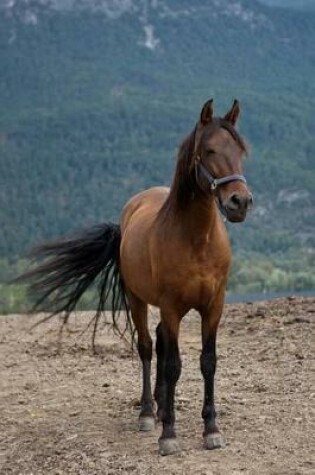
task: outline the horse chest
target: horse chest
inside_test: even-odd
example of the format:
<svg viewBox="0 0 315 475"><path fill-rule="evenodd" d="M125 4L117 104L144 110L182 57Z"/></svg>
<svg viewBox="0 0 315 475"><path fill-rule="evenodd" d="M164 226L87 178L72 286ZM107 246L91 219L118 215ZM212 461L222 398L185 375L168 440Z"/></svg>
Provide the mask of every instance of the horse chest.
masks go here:
<svg viewBox="0 0 315 475"><path fill-rule="evenodd" d="M160 258L158 276L158 285L164 298L171 301L181 302L185 308L190 309L208 305L220 289L226 283L230 259L229 254L216 255L216 259L213 259L213 254L205 251L200 253L174 253Z"/></svg>
<svg viewBox="0 0 315 475"><path fill-rule="evenodd" d="M204 269L204 272L198 272L194 275L190 275L187 279L186 284L182 290L181 297L186 304L191 308L198 308L201 306L207 306L225 282L227 273L222 271L218 272L214 269Z"/></svg>

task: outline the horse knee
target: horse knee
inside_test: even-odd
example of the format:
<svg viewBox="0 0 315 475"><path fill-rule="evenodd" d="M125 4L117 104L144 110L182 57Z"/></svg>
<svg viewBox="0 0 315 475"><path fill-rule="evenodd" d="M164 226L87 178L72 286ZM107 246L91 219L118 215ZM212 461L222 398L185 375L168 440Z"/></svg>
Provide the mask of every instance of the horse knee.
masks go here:
<svg viewBox="0 0 315 475"><path fill-rule="evenodd" d="M139 341L138 344L138 351L140 358L142 361L147 360L151 361L152 359L152 340L153 339L149 338L144 341Z"/></svg>
<svg viewBox="0 0 315 475"><path fill-rule="evenodd" d="M164 347L163 336L162 331L161 324L160 322L156 329L156 353L158 357L163 357L164 353Z"/></svg>
<svg viewBox="0 0 315 475"><path fill-rule="evenodd" d="M158 368L158 373L161 377L161 370L166 383L171 385L175 385L178 380L180 376L181 370L181 361L179 353L178 344L177 338L169 333L167 327L163 327L163 324L160 322L156 330L157 339L156 340L156 348ZM157 381L157 386L161 385L161 380Z"/></svg>
<svg viewBox="0 0 315 475"><path fill-rule="evenodd" d="M166 381L170 384L176 384L180 376L181 372L181 361L178 350L177 346L176 346L168 353L168 357L166 362L165 371L165 377Z"/></svg>

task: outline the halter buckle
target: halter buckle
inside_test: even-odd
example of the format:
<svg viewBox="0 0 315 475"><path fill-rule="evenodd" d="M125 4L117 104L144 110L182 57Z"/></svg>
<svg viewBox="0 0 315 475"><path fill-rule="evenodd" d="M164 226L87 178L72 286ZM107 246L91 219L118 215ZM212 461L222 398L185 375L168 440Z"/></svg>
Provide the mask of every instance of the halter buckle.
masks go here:
<svg viewBox="0 0 315 475"><path fill-rule="evenodd" d="M217 181L218 180L214 179L211 184L210 186L212 191L214 191L217 187Z"/></svg>

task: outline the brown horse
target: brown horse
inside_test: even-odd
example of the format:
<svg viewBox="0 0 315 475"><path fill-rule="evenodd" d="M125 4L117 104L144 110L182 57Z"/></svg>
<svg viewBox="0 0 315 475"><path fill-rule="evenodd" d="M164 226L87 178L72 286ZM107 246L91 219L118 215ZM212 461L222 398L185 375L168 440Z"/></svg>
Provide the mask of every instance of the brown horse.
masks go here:
<svg viewBox="0 0 315 475"><path fill-rule="evenodd" d="M83 293L99 275L100 282L100 298L95 321L95 332L99 316L111 289L113 317L115 322L115 311L125 304L128 325L134 324L138 338L138 349L143 368L143 389L138 429L145 431L153 429L155 425L154 403L151 388L152 341L148 328L147 310L149 304L160 308L160 321L156 330L157 373L154 397L157 404L157 418L164 424L158 450L163 456L179 451L175 432L174 395L181 368L178 341L180 322L188 310L195 309L200 313L202 328L202 349L200 362L204 383L204 401L202 415L204 422L204 442L207 449L222 447L224 442L215 420L214 393L214 378L216 366L216 334L222 311L231 257L230 245L220 212L231 222L242 222L252 204L252 197L242 173L242 157L246 152L245 143L234 128L240 109L237 100L224 118L213 118L213 103L211 99L203 107L200 118L193 131L183 142L179 151L175 175L171 188L157 187L146 190L131 198L123 209L120 225L102 224L72 238L45 244L37 249L37 255L45 261L22 277L31 280L30 288L40 294L37 308L46 308L44 303L55 304L53 314L64 311L66 321Z"/></svg>

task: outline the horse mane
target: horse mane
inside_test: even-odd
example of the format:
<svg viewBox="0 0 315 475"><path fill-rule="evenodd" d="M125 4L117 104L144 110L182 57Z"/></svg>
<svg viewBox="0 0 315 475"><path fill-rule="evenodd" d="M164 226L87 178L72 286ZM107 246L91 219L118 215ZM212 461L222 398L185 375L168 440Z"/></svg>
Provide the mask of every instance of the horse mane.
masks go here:
<svg viewBox="0 0 315 475"><path fill-rule="evenodd" d="M193 197L196 191L196 183L194 171L194 164L193 160L195 143L195 138L197 125L192 132L183 140L179 148L177 156L177 162L174 176L169 195L162 207L159 214L163 214L166 213L175 206L178 209L184 209Z"/></svg>
<svg viewBox="0 0 315 475"><path fill-rule="evenodd" d="M179 148L177 156L177 162L174 176L169 195L162 207L158 215L165 215L172 209L183 210L191 201L199 191L199 190L196 180L194 164L195 140L197 124L192 131L182 142ZM209 135L219 128L222 128L229 132L232 137L244 152L247 154L248 150L246 142L242 138L234 127L226 120L219 118L214 118L209 129Z"/></svg>

